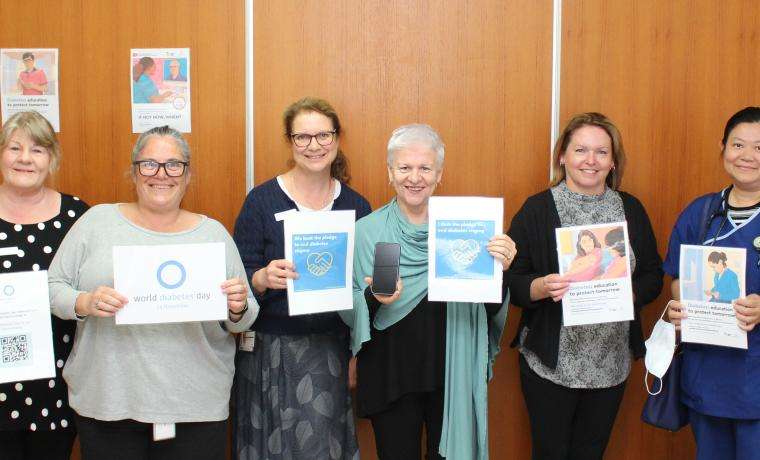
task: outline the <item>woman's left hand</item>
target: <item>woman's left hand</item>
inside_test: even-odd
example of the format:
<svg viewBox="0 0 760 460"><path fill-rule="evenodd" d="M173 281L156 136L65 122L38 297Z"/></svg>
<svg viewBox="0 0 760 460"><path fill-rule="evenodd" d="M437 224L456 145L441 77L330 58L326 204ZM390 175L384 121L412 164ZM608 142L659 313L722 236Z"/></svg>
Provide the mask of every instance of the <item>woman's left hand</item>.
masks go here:
<svg viewBox="0 0 760 460"><path fill-rule="evenodd" d="M513 240L505 234L501 234L495 236L490 239L487 248L488 252L495 258L501 262L503 271L506 271L511 265L517 252L516 246Z"/></svg>
<svg viewBox="0 0 760 460"><path fill-rule="evenodd" d="M236 278L226 280L221 286L222 291L226 296L228 309L232 314L237 314L245 308L247 300L247 292L248 290L247 281Z"/></svg>
<svg viewBox="0 0 760 460"><path fill-rule="evenodd" d="M733 304L739 327L746 331L751 331L760 321L760 297L756 294L751 294L751 295L737 299Z"/></svg>

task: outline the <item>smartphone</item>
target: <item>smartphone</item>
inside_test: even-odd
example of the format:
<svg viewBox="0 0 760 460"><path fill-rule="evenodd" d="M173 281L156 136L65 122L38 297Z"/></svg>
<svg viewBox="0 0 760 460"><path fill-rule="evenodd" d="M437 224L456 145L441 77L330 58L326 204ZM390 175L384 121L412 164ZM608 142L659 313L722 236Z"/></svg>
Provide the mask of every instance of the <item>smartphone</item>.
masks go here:
<svg viewBox="0 0 760 460"><path fill-rule="evenodd" d="M372 294L385 295L393 295L396 290L396 286L399 275L400 247L398 243L377 242L375 246L373 274L373 282L371 288Z"/></svg>

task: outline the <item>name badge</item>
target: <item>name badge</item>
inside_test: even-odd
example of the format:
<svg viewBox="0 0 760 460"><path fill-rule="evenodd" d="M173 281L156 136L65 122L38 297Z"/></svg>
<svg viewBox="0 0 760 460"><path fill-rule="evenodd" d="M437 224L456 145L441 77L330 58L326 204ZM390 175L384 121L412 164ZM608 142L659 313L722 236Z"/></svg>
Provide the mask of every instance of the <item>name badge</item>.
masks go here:
<svg viewBox="0 0 760 460"><path fill-rule="evenodd" d="M14 246L10 247L6 247L0 248L0 256L7 256L12 255L17 256L18 254L18 248L17 246Z"/></svg>
<svg viewBox="0 0 760 460"><path fill-rule="evenodd" d="M153 423L153 441L160 441L175 438L176 434L176 427L174 423L167 424L159 423Z"/></svg>
<svg viewBox="0 0 760 460"><path fill-rule="evenodd" d="M241 351L252 352L254 348L255 342L255 331L244 331L240 336L239 350Z"/></svg>
<svg viewBox="0 0 760 460"><path fill-rule="evenodd" d="M295 213L299 211L296 209L291 209L285 211L279 212L275 214L274 215L276 221L278 222L282 221L286 218L292 213Z"/></svg>

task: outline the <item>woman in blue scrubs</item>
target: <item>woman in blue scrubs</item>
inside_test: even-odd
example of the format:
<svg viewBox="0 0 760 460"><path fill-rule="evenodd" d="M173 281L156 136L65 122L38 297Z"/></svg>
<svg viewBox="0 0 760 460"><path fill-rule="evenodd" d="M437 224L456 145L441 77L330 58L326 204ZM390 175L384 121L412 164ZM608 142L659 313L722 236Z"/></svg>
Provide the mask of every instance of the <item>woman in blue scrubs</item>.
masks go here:
<svg viewBox="0 0 760 460"><path fill-rule="evenodd" d="M724 167L732 182L725 190L700 197L693 202L681 213L672 232L664 270L673 277L672 290L674 299L679 299L679 256L681 244L707 245L747 248L746 297L736 299L733 303L739 327L747 332L748 350L690 343L685 345L681 378L682 402L689 407L691 423L697 445L697 459L760 459L760 333L757 325L760 320L760 160L760 107L748 107L733 115L727 122L723 135L721 155ZM677 300L670 303L669 320L679 329L681 320L688 315Z"/></svg>

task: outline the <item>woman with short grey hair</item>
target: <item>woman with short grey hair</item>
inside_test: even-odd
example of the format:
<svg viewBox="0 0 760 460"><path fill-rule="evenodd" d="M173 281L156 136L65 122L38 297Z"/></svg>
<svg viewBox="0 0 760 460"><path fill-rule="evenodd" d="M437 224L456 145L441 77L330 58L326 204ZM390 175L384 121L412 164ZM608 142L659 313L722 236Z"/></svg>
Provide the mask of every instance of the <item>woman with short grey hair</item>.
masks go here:
<svg viewBox="0 0 760 460"><path fill-rule="evenodd" d="M474 459L483 460L488 458L486 410L488 373L498 348L498 339L506 318L507 300L502 304L434 302L427 299L428 247L428 203L443 174L444 145L437 132L427 125L415 124L400 127L393 132L388 143L388 178L397 193L390 203L357 222L354 267L354 309L341 315L352 328L352 349L357 358L357 413L372 420L379 459L419 459L423 426L426 432L427 445L425 449L427 458ZM399 243L401 247L400 276L395 294L389 296L372 293L374 249L377 242ZM508 236L502 234L491 237L487 250L507 271L516 252L515 245Z"/></svg>

